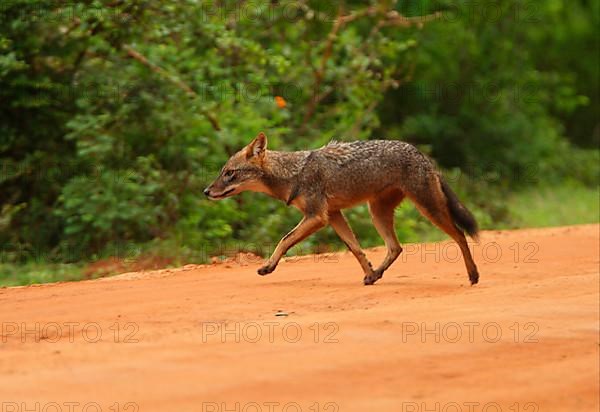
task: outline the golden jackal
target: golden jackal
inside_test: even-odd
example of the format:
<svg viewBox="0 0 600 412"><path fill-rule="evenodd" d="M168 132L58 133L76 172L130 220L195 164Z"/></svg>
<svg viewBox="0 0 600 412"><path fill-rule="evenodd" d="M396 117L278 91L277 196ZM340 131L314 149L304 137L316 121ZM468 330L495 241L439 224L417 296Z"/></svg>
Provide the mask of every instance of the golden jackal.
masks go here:
<svg viewBox="0 0 600 412"><path fill-rule="evenodd" d="M416 205L420 212L457 242L462 252L471 284L477 284L479 275L472 257L463 230L473 237L478 234L477 224L472 214L463 206L428 158L413 146L405 142L389 140L360 141L345 143L333 142L317 150L289 152L267 150L267 137L261 132L252 142L228 160L216 180L203 191L212 200L227 198L246 190L264 193L296 207L304 214L304 218L293 230L283 237L264 266L257 271L261 276L273 272L282 256L293 246L318 230L330 224L357 259L365 273L364 284L371 285L381 278L385 270L395 261L402 251L394 229L394 210L406 196ZM367 201L375 227L387 245L387 254L380 266L374 270L361 249L341 210Z"/></svg>

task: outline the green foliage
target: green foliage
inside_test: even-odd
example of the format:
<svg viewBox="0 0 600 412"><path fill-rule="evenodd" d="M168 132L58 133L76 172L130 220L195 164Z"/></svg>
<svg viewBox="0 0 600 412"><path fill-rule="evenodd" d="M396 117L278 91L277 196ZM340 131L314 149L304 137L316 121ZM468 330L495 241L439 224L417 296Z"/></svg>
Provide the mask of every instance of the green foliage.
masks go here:
<svg viewBox="0 0 600 412"><path fill-rule="evenodd" d="M597 186L593 188L582 186L579 182L571 181L557 186L543 186L512 194L507 202L510 208L511 219L501 224L501 228L517 228L525 225L534 227L557 226L572 224L579 224L598 223L600 216L600 190Z"/></svg>
<svg viewBox="0 0 600 412"><path fill-rule="evenodd" d="M86 278L82 271L81 265L73 264L50 264L45 261L43 262L30 262L26 264L19 264L19 265L4 263L0 264L0 287L26 285L64 281L74 281Z"/></svg>
<svg viewBox="0 0 600 412"><path fill-rule="evenodd" d="M268 134L270 147L282 150L317 148L332 139L345 140L377 138L405 139L419 146L446 168L452 185L486 228L511 220L511 211L504 199L513 189L572 179L591 187L598 184L598 64L588 53L598 47L598 2L555 0L541 4L509 0L494 2L494 10L473 2L345 2L343 7L321 1L239 2L82 1L8 0L0 4L0 241L5 262L27 262L34 256L53 262L91 261L126 247L134 256L151 249L200 261L225 250L248 249L263 254L300 219L298 212L255 193L216 203L205 200L202 191L229 157L262 129ZM410 242L430 233L430 226L409 204L396 211L400 238ZM365 245L380 244L365 207L348 213L358 236ZM313 251L324 243L342 247L334 232L327 230L308 240L297 252Z"/></svg>
<svg viewBox="0 0 600 412"><path fill-rule="evenodd" d="M146 158L139 158L137 163L146 163L136 169L124 170L101 171L94 181L85 176L78 176L70 180L63 188L58 200L58 206L54 213L64 222L64 241L69 244L77 244L82 251L97 250L111 241L120 241L151 240L151 234L158 235L161 225L161 221L165 221L166 205L161 201L167 193L160 193L163 186L158 171L152 169Z"/></svg>
<svg viewBox="0 0 600 412"><path fill-rule="evenodd" d="M491 3L455 2L441 3L442 17L414 35L419 46L414 56L416 68L413 80L390 92L382 108L382 134L401 135L428 148L432 156L445 167L458 167L479 178L484 178L490 172L512 177L535 172L548 177L558 164L566 164L565 157L572 152L564 137L591 147L598 144L598 122L589 111L595 105L599 94L597 65L584 57L598 44L591 27L598 19L597 13L581 21L587 8L587 2L569 2L557 1L537 3L504 0ZM580 116L587 113L585 130L572 124L573 116ZM503 183L512 186L529 182L508 177ZM578 40L573 44L564 42L572 37Z"/></svg>

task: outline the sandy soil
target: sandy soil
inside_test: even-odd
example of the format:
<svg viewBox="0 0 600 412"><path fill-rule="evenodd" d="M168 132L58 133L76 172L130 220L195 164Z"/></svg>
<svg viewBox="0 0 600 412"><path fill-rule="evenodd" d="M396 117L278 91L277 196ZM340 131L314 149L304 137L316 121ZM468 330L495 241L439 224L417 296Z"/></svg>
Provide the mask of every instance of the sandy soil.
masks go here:
<svg viewBox="0 0 600 412"><path fill-rule="evenodd" d="M295 411L475 411L599 411L599 224L572 227L484 233L473 249L481 274L480 284L471 288L453 242L405 246L405 252L377 285L364 288L359 266L349 253L304 257L282 263L274 273L263 278L255 274L260 262L244 257L234 263L123 275L99 280L29 287L0 289L0 411L85 411ZM385 251L381 247L367 253L377 263Z"/></svg>

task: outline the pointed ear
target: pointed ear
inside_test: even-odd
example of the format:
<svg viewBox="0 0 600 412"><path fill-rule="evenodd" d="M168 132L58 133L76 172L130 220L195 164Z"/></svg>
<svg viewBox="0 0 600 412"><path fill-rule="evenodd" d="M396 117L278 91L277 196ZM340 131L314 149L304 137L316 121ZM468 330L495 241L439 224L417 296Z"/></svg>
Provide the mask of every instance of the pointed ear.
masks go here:
<svg viewBox="0 0 600 412"><path fill-rule="evenodd" d="M246 151L246 157L249 158L253 157L262 158L266 152L267 144L267 139L266 135L261 131L256 138L247 146Z"/></svg>

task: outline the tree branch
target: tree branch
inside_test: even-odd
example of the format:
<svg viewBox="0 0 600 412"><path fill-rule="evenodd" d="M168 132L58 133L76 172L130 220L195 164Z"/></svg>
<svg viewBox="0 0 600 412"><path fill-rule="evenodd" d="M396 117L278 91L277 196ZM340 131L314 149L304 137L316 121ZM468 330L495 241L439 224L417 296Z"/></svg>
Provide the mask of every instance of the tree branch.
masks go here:
<svg viewBox="0 0 600 412"><path fill-rule="evenodd" d="M123 45L123 48L129 56L152 70L152 71L165 78L182 90L191 98L199 98L198 94L187 84L161 67L151 62L147 58L132 47L128 45ZM221 129L217 119L213 114L205 110L201 109L201 112L211 124L214 130L220 131Z"/></svg>
<svg viewBox="0 0 600 412"><path fill-rule="evenodd" d="M387 26L404 27L418 26L420 29L424 23L436 20L440 18L441 14L440 12L422 16L406 17L394 10L385 11L385 7L380 6L372 6L346 15L342 15L343 10L342 6L340 6L338 15L327 38L320 66L314 73L314 77L313 96L308 102L304 116L302 130L306 128L308 123L313 116L321 99L319 91L325 76L326 66L332 54L334 43L340 30L346 25L358 19L365 17L371 17L379 15L382 17L373 28L371 32L370 37L382 28Z"/></svg>
<svg viewBox="0 0 600 412"><path fill-rule="evenodd" d="M428 15L411 17L407 17L395 11L391 11L386 14L386 19L384 22L384 26L392 26L407 27L418 26L419 28L423 27L424 23L425 23L437 20L441 18L442 14L441 12L436 12Z"/></svg>
<svg viewBox="0 0 600 412"><path fill-rule="evenodd" d="M318 104L319 100L317 97L324 77L327 63L332 54L334 41L337 37L337 34L343 25L346 24L342 18L342 7L340 5L338 17L335 21L329 34L327 40L319 69L314 72L314 78L313 95L311 99L309 100L307 109L306 109L303 121L304 125L306 125L314 113Z"/></svg>

